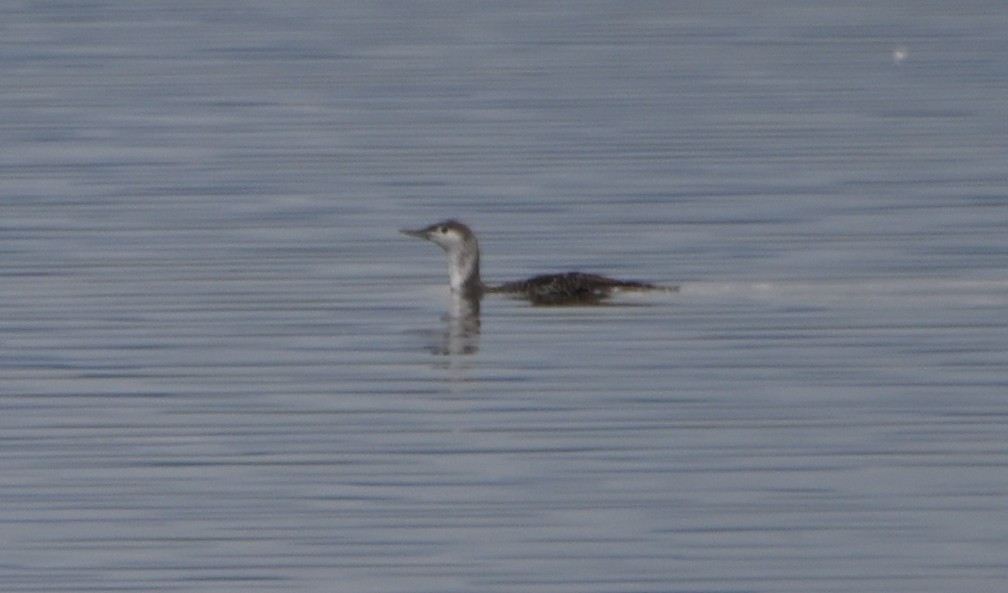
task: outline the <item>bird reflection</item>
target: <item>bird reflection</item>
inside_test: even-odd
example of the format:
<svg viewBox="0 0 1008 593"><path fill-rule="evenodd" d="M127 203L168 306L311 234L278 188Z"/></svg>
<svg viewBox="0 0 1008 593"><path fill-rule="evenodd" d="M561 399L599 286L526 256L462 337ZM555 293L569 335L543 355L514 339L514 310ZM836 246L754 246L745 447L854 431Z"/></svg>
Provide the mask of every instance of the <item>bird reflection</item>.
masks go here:
<svg viewBox="0 0 1008 593"><path fill-rule="evenodd" d="M469 355L476 354L479 350L480 328L480 300L478 296L472 296L452 291L451 296L450 309L443 318L444 324L440 332L435 334L435 339L431 346L431 353L438 355Z"/></svg>

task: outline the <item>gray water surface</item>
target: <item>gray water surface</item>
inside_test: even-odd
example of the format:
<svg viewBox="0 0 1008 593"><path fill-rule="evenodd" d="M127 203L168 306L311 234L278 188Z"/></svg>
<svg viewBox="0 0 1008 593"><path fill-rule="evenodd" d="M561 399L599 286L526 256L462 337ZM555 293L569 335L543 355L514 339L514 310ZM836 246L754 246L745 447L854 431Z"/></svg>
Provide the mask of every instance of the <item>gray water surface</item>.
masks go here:
<svg viewBox="0 0 1008 593"><path fill-rule="evenodd" d="M110 2L31 2L0 8L0 123L5 148L0 155L0 591L661 592L1001 592L1008 581L1008 64L1008 6L999 3L840 2L593 3L303 2ZM486 298L475 326L455 319L441 250L396 233L452 216L479 232L488 281L575 269L680 286L681 292L623 295L606 307L540 308L498 297Z"/></svg>

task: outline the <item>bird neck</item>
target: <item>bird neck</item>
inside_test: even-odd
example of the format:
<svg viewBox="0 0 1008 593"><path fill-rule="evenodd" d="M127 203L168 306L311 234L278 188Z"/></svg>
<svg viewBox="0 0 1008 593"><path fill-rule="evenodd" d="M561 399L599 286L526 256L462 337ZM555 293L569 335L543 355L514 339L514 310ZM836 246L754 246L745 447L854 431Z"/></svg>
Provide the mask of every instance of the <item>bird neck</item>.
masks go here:
<svg viewBox="0 0 1008 593"><path fill-rule="evenodd" d="M479 253L477 248L463 248L449 253L449 272L451 289L456 292L474 294L482 292L483 285L480 277L479 262Z"/></svg>

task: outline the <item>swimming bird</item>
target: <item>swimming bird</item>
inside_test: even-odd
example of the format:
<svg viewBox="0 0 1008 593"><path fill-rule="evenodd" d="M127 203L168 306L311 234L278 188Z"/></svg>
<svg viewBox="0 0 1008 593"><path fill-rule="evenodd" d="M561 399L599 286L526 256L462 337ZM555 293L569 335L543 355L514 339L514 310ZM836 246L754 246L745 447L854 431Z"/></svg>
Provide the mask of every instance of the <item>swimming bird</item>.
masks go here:
<svg viewBox="0 0 1008 593"><path fill-rule="evenodd" d="M498 285L484 285L480 275L480 256L477 238L471 229L463 223L448 219L417 230L400 230L403 234L433 242L442 248L447 254L450 286L453 292L470 299L480 299L485 293L498 293L526 299L536 305L578 305L597 304L618 291L677 290L638 281L619 280L595 274L576 272L543 275Z"/></svg>

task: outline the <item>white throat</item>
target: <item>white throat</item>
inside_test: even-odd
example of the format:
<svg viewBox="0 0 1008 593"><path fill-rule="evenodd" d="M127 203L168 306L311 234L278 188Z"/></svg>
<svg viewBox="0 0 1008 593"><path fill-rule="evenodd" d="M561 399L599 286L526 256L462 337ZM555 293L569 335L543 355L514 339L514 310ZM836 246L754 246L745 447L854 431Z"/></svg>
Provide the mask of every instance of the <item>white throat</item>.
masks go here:
<svg viewBox="0 0 1008 593"><path fill-rule="evenodd" d="M478 253L471 250L464 249L460 245L449 251L448 257L450 284L451 289L457 292L462 291L473 276L474 273L478 274Z"/></svg>

